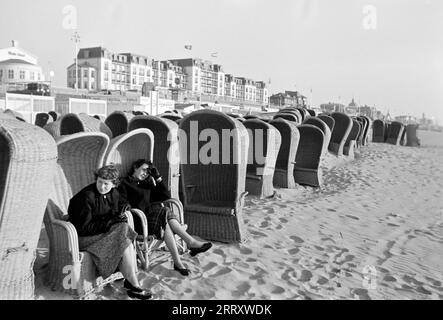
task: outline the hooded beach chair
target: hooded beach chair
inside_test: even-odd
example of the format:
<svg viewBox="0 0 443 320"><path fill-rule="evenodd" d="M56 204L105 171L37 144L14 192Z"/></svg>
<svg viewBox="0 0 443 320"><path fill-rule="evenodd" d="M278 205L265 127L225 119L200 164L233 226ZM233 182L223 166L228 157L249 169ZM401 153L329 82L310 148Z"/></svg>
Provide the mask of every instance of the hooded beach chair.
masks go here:
<svg viewBox="0 0 443 320"><path fill-rule="evenodd" d="M353 126L352 119L347 115L343 113L339 112L335 112L330 115L335 121L333 132L332 130L330 142L328 148L329 151L338 156L343 155L343 151L344 145Z"/></svg>
<svg viewBox="0 0 443 320"><path fill-rule="evenodd" d="M328 151L328 147L331 137L331 132L329 127L324 121L317 117L310 117L305 120L303 124L309 124L313 125L317 127L324 133L323 154L325 156Z"/></svg>
<svg viewBox="0 0 443 320"><path fill-rule="evenodd" d="M273 185L273 179L276 161L278 155L281 142L281 136L278 130L270 124L257 119L251 119L243 122L248 132L249 137L248 161L246 179L246 190L249 194L258 196L262 198L274 196L275 192Z"/></svg>
<svg viewBox="0 0 443 320"><path fill-rule="evenodd" d="M54 174L53 182L48 185L52 189L46 209L44 220L49 242L49 261L46 280L46 284L53 290L64 291L79 298L83 298L97 288L122 277L121 273L117 272L105 279L98 275L97 270L90 254L79 250L78 235L76 230L72 223L68 221L68 208L70 199L82 189L95 181L94 172L103 165L104 154L109 144L109 138L106 134L98 132L82 132L56 139L58 154L57 165ZM133 227L132 214L127 214L129 225Z"/></svg>
<svg viewBox="0 0 443 320"><path fill-rule="evenodd" d="M166 114L159 115L159 117L171 120L175 122L176 122L182 119L184 117L176 113L164 113Z"/></svg>
<svg viewBox="0 0 443 320"><path fill-rule="evenodd" d="M155 116L139 115L141 116L135 116L129 123L129 131L141 128L150 129L154 135L154 148L152 161L162 175L165 184L169 189L172 198L179 199L179 165L180 159L178 141L178 125L172 120Z"/></svg>
<svg viewBox="0 0 443 320"><path fill-rule="evenodd" d="M372 142L384 142L385 140L385 123L381 120L377 119L373 121L372 133Z"/></svg>
<svg viewBox="0 0 443 320"><path fill-rule="evenodd" d="M249 140L247 131L241 122L236 120L225 114L214 110L199 110L189 114L182 119L179 129L180 164L181 170L180 181L183 191L184 216L190 234L194 234L205 239L231 243L232 242L239 242L245 239L244 223L242 213L244 198L246 196L245 187L247 159Z"/></svg>
<svg viewBox="0 0 443 320"><path fill-rule="evenodd" d="M303 124L298 126L298 129L300 133L300 138L297 150L294 169L294 176L295 182L301 185L306 185L316 187L320 187L322 184L322 173L320 165L323 154L324 134L318 127L308 124Z"/></svg>
<svg viewBox="0 0 443 320"><path fill-rule="evenodd" d="M315 110L310 109L306 109L306 110L309 114L311 117L316 117L316 113Z"/></svg>
<svg viewBox="0 0 443 320"><path fill-rule="evenodd" d="M296 114L295 114L291 112L280 112L276 114L275 114L273 118L274 119L282 118L283 119L296 123L300 123L299 119Z"/></svg>
<svg viewBox="0 0 443 320"><path fill-rule="evenodd" d="M365 146L369 144L369 135L372 124L372 122L370 118L366 116L362 116L362 119L365 120L366 124L364 131L363 136L362 144Z"/></svg>
<svg viewBox="0 0 443 320"><path fill-rule="evenodd" d="M112 136L112 132L106 124L99 120L93 117L83 113L79 114L70 113L62 116L57 120L44 126L44 129L50 133L55 139L61 136L68 135L81 132L100 132L105 133L111 140Z"/></svg>
<svg viewBox="0 0 443 320"><path fill-rule="evenodd" d="M53 122L53 120L51 116L47 113L37 113L35 117L35 125L38 126L42 128L48 123Z"/></svg>
<svg viewBox="0 0 443 320"><path fill-rule="evenodd" d="M406 130L406 146L420 146L420 141L418 137L417 136L417 130L419 126L418 124L408 124L406 127L405 132Z"/></svg>
<svg viewBox="0 0 443 320"><path fill-rule="evenodd" d="M128 132L128 128L129 122L134 116L132 113L120 111L114 111L106 117L104 123L109 127L112 132L112 137L114 138L118 136L127 132Z"/></svg>
<svg viewBox="0 0 443 320"><path fill-rule="evenodd" d="M295 188L295 184L293 172L294 170L295 158L298 146L300 135L295 123L285 120L282 118L278 118L270 121L270 124L278 130L281 136L281 144L276 161L273 182L274 186L282 188Z"/></svg>
<svg viewBox="0 0 443 320"><path fill-rule="evenodd" d="M48 114L49 115L52 117L53 121L59 120L57 119L60 117L60 113L53 111L49 111Z"/></svg>
<svg viewBox="0 0 443 320"><path fill-rule="evenodd" d="M395 145L399 145L400 144L400 140L404 129L404 125L400 122L396 121L392 121L394 122L391 122L389 127L388 134L386 141L387 143Z"/></svg>
<svg viewBox="0 0 443 320"><path fill-rule="evenodd" d="M331 116L323 114L321 114L316 117L318 118L328 125L329 128L331 132L331 135L334 128L335 124L335 120Z"/></svg>
<svg viewBox="0 0 443 320"><path fill-rule="evenodd" d="M352 128L348 136L343 149L343 154L347 156L351 159L354 159L355 155L354 151L356 146L356 142L361 129L360 123L356 120L352 118L352 124L353 122Z"/></svg>
<svg viewBox="0 0 443 320"><path fill-rule="evenodd" d="M33 267L44 214L50 190L48 187L51 183L56 164L57 152L55 142L49 134L39 127L6 116L0 115L0 300L21 300L34 299L34 274Z"/></svg>
<svg viewBox="0 0 443 320"><path fill-rule="evenodd" d="M139 128L118 136L112 139L104 157L104 165L113 164L119 169L120 177L123 178L127 176L131 170L132 165L136 160L141 159L152 160L155 147L155 139L152 131L145 128ZM149 256L152 251L160 247L164 242L160 239L155 239L148 236L148 231L146 215L141 210L135 209L131 209L132 214L139 220L141 224L142 234L138 236L137 249L137 253L143 269L148 271L149 265ZM172 199L161 202L164 206L169 206L172 210L176 210L180 218L180 223L183 224L183 208L177 199ZM180 252L186 251L186 244L182 239L177 237L176 241Z"/></svg>

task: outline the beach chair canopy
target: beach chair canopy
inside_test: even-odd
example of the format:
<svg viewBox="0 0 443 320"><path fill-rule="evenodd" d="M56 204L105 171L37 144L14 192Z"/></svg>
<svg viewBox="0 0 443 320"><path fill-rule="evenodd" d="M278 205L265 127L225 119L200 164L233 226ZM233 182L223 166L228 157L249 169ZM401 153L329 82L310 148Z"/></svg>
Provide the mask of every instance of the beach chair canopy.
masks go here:
<svg viewBox="0 0 443 320"><path fill-rule="evenodd" d="M330 115L335 121L334 128L331 134L331 139L328 147L329 151L339 156L343 154L344 145L353 126L352 119L347 115L343 113L339 112L335 112Z"/></svg>
<svg viewBox="0 0 443 320"><path fill-rule="evenodd" d="M112 137L114 138L120 135L128 132L128 126L129 122L134 115L132 113L121 111L114 111L106 117L105 121L104 121L107 126L109 127L112 132Z"/></svg>

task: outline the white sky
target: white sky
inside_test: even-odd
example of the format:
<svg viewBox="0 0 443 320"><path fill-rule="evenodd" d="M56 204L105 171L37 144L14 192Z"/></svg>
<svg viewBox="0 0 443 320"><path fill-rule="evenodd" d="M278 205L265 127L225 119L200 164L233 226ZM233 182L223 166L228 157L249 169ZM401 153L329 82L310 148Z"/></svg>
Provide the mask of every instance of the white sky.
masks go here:
<svg viewBox="0 0 443 320"><path fill-rule="evenodd" d="M22 48L36 55L47 75L51 69L55 72L54 85L66 86L66 68L74 60L74 46L71 39L72 30L63 29L63 7L73 5L77 8L78 30L81 37L80 47L103 46L112 51L138 53L160 60L193 56L211 60L223 65L225 72L258 80L271 81L270 93L286 90L298 90L310 98L314 105L330 101L348 104L354 95L357 102L374 106L383 111L389 110L392 115L407 114L433 116L443 125L443 0L275 0L168 0L155 1L129 0L81 0L77 1L53 0L1 0L0 5L0 47L10 46L10 40L17 39ZM376 6L376 30L363 29L364 12L363 8L367 5ZM193 44L192 52L184 50L184 44ZM210 58L213 52L218 52L218 58Z"/></svg>

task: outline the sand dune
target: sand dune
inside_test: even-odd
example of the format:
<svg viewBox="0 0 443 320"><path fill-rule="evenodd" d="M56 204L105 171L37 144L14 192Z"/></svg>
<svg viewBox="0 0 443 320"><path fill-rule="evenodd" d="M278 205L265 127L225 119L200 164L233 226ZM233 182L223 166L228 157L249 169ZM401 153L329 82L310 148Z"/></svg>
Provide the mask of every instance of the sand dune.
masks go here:
<svg viewBox="0 0 443 320"><path fill-rule="evenodd" d="M324 186L319 190L300 186L295 189L279 189L276 197L272 199L247 198L244 209L248 240L241 244L214 243L212 251L193 257L184 253L183 260L193 273L186 278L172 270L172 261L168 254L157 253L149 273L139 273L143 285L151 287L156 299L385 299L443 299L443 196L443 135L439 133L419 131L422 147L416 148L373 143L356 151L356 159L351 162L328 154L323 163ZM51 291L42 285L43 266L47 257L47 242L42 232L36 267L36 298L41 299L70 299L67 295ZM127 299L119 281L92 294L90 299Z"/></svg>

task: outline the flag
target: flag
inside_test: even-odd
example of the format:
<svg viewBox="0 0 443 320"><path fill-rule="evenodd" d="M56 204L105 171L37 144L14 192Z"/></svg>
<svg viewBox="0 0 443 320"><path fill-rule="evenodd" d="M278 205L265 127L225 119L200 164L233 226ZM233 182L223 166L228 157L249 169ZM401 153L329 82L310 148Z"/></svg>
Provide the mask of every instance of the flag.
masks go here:
<svg viewBox="0 0 443 320"><path fill-rule="evenodd" d="M185 45L184 48L188 50L192 50L192 45Z"/></svg>
<svg viewBox="0 0 443 320"><path fill-rule="evenodd" d="M211 52L211 57L217 57L218 53L216 52L212 53Z"/></svg>

